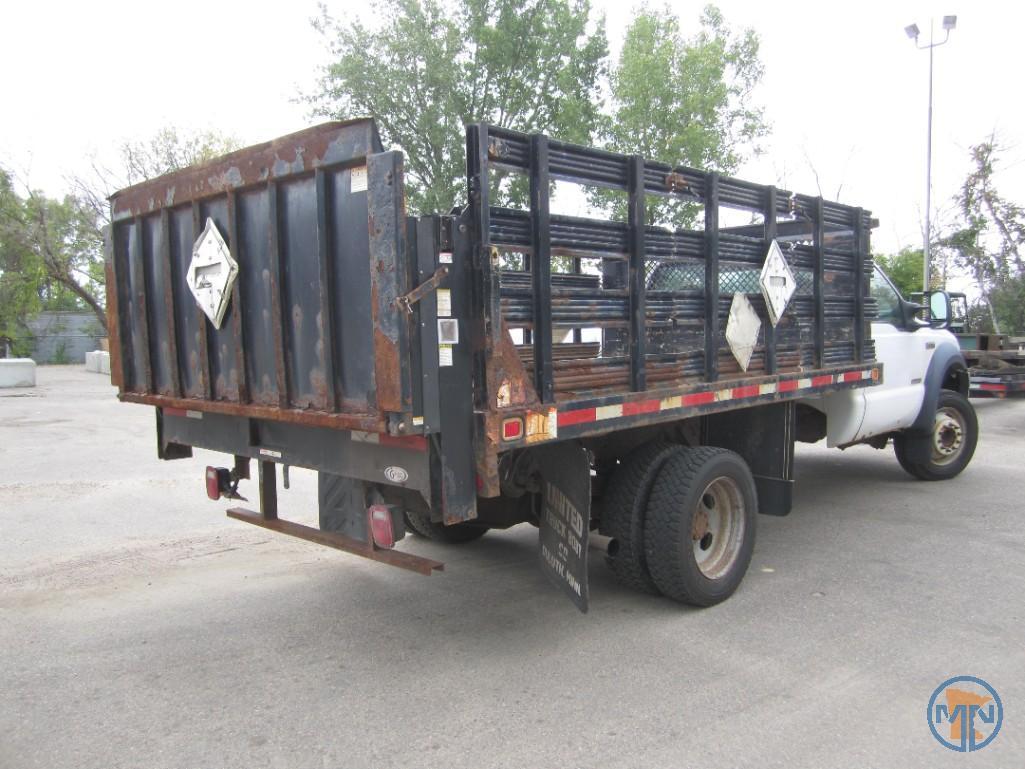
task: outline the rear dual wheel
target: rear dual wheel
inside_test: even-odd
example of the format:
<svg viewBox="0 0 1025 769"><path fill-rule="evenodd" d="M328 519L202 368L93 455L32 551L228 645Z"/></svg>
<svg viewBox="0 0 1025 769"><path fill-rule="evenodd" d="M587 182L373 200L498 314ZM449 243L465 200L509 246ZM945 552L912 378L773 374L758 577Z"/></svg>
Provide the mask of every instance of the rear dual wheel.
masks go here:
<svg viewBox="0 0 1025 769"><path fill-rule="evenodd" d="M646 593L659 594L647 567L644 549L644 526L647 506L651 491L659 472L667 459L685 449L679 445L665 442L656 442L644 445L630 453L617 469L610 480L608 493L603 501L600 532L613 540L614 544L606 556L606 563L617 580L623 585Z"/></svg>
<svg viewBox="0 0 1025 769"><path fill-rule="evenodd" d="M662 593L677 601L703 607L719 603L734 593L745 575L752 556L756 530L757 496L753 478L745 462L735 453L721 448L701 447L685 450L671 457L660 470L649 501L645 529L645 555L653 581Z"/></svg>
<svg viewBox="0 0 1025 769"><path fill-rule="evenodd" d="M754 545L757 498L753 479L745 462L735 452L713 447L690 448L657 442L632 452L613 477L602 517L602 529L615 543L606 562L621 583L647 592L663 594L680 602L707 607L726 599L737 589L750 563Z"/></svg>

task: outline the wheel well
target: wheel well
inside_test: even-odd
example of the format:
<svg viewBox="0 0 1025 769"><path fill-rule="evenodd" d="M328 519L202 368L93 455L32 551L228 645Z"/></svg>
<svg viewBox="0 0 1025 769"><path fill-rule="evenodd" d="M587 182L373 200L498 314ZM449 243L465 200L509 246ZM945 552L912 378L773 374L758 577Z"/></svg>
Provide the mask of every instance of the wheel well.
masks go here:
<svg viewBox="0 0 1025 769"><path fill-rule="evenodd" d="M948 367L941 384L941 389L949 390L957 392L963 396L968 397L969 393L969 375L967 369L960 365L956 364Z"/></svg>

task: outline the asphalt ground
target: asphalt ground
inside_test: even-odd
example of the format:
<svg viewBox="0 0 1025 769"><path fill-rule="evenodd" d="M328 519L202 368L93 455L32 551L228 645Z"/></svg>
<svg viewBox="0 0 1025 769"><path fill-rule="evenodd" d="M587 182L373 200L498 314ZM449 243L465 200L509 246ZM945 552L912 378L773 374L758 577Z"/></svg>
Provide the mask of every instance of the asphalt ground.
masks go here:
<svg viewBox="0 0 1025 769"><path fill-rule="evenodd" d="M795 511L786 518L761 517L753 563L737 595L718 607L699 611L620 588L592 552L590 614L580 615L543 577L536 565L536 531L527 526L491 533L475 544L447 547L408 538L400 546L446 562L445 573L426 578L227 520L224 504L205 499L202 470L226 457L199 451L191 460L157 460L152 408L119 404L108 382L77 367L40 367L38 388L0 391L0 769L75 767L174 769L189 767L518 767L1022 767L1025 763L1025 529L1022 516L1025 401L975 401L983 434L973 464L955 481L923 484L905 475L889 450L798 447ZM998 691L1005 711L1001 731L989 746L971 755L952 752L935 741L926 722L927 702L939 683L955 675L978 675ZM293 470L292 489L280 497L283 517L315 521L316 487L314 474Z"/></svg>

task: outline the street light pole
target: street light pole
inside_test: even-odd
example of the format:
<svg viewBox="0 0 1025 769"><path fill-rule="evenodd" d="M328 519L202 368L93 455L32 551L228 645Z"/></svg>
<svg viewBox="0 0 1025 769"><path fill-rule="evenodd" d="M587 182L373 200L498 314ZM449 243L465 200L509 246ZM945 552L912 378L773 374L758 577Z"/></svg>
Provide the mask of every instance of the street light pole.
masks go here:
<svg viewBox="0 0 1025 769"><path fill-rule="evenodd" d="M930 289L931 245L931 176L933 125L933 88L934 32L934 23L930 18L929 71L928 111L927 144L927 178L925 224L923 255L923 291L927 293Z"/></svg>
<svg viewBox="0 0 1025 769"><path fill-rule="evenodd" d="M927 130L927 175L925 227L923 242L923 290L928 293L930 286L931 235L931 176L932 154L933 120L933 77L934 49L946 43L949 39L950 31L956 27L957 16L948 15L943 17L943 27L946 33L944 39L938 43L934 41L934 22L930 19L930 34L929 43L925 45L917 43L920 32L916 23L906 27L905 31L909 38L913 39L919 49L928 49L929 55L928 123Z"/></svg>

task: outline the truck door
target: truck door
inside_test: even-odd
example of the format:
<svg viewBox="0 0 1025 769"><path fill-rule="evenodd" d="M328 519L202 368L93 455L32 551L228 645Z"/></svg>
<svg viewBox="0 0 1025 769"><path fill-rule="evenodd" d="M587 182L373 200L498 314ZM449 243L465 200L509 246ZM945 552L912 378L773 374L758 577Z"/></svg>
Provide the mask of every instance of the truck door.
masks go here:
<svg viewBox="0 0 1025 769"><path fill-rule="evenodd" d="M861 425L854 439L859 440L881 433L910 426L918 415L924 395L924 376L936 342L925 328L920 333L903 329L899 293L882 271L876 266L872 274L871 292L878 305L878 318L872 325L872 337L875 343L877 359L885 364L883 382L877 386L864 389L865 411Z"/></svg>

